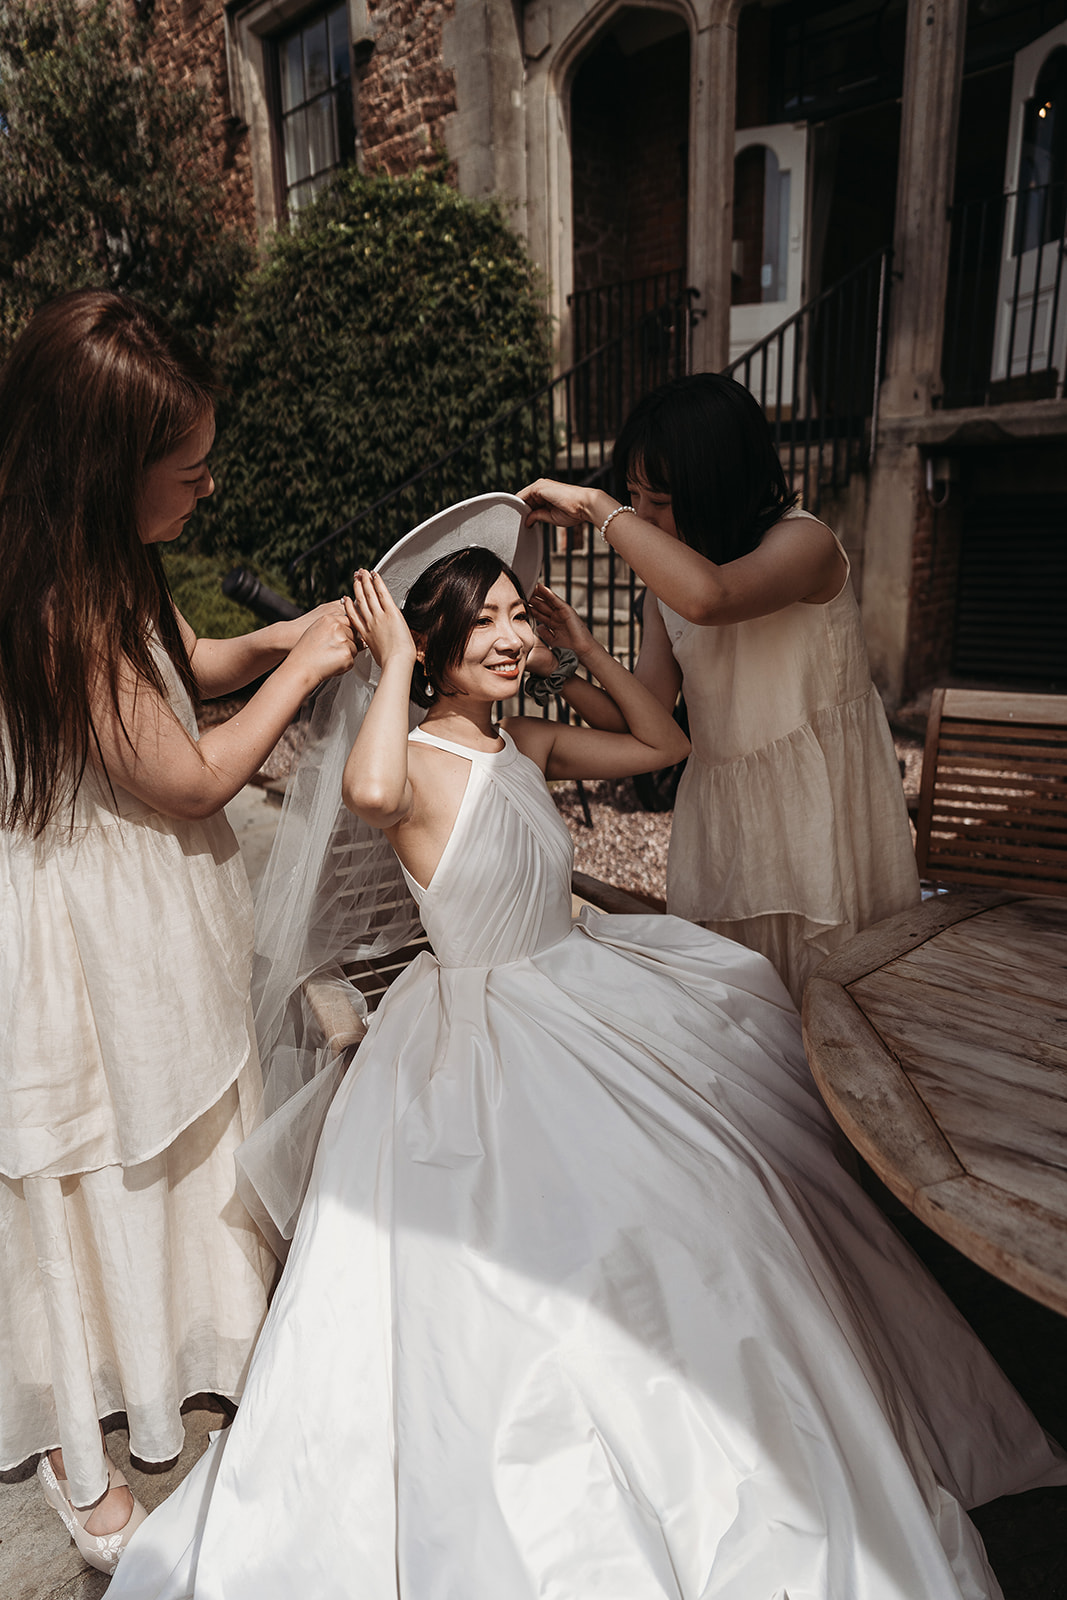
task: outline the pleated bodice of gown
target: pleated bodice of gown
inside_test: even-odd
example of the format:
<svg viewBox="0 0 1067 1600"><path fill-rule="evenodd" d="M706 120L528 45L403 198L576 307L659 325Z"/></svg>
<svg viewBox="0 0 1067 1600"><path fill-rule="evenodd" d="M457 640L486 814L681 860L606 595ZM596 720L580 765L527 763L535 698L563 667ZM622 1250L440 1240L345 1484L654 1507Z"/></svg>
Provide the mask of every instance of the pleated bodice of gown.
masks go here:
<svg viewBox="0 0 1067 1600"><path fill-rule="evenodd" d="M471 760L471 771L453 830L428 887L422 887L404 871L436 958L442 967L488 967L510 964L558 942L570 932L572 844L568 832L537 773L532 784L530 766L507 734L500 752L479 752L442 741L420 726L411 739L446 749ZM540 790L548 804L534 804Z"/></svg>
<svg viewBox="0 0 1067 1600"><path fill-rule="evenodd" d="M298 1228L234 1425L134 1537L109 1593L119 1600L525 1600L980 1600L1001 1594L963 1506L1067 1475L1060 1457L981 1345L833 1154L832 1129L806 1068L795 1009L765 958L675 917L570 915L570 845L539 771L505 736L499 753L481 754L416 733L471 762L452 836L427 887L412 883L435 951L419 955L386 993L328 1114Z"/></svg>

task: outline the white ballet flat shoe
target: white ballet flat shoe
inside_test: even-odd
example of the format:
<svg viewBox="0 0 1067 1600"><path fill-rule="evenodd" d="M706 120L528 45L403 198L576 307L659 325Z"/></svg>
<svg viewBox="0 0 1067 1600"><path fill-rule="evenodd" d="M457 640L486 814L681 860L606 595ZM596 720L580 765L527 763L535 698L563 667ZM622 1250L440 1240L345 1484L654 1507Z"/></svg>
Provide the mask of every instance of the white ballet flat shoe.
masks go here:
<svg viewBox="0 0 1067 1600"><path fill-rule="evenodd" d="M80 1510L73 1505L69 1497L67 1481L58 1479L46 1452L38 1462L37 1473L46 1501L59 1515L83 1559L93 1568L109 1575L113 1574L121 1556L134 1532L149 1515L143 1505L134 1496L132 1511L126 1524L114 1534L94 1535L87 1532L83 1524L91 1514L92 1507ZM108 1458L109 1488L128 1486L125 1476Z"/></svg>

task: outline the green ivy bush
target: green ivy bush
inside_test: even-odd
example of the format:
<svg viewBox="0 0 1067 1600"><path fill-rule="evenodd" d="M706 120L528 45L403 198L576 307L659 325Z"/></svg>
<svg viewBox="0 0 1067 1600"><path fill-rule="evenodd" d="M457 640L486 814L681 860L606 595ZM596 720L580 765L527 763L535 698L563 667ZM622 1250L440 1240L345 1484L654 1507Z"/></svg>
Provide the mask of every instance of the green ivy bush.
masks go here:
<svg viewBox="0 0 1067 1600"><path fill-rule="evenodd" d="M206 120L203 93L161 76L148 51L152 25L126 16L118 0L4 0L0 7L0 359L34 308L71 288L104 287L132 294L154 306L206 351L219 317L232 310L236 282L253 264L253 248L243 236L217 224L221 201L218 186L203 174L201 158Z"/></svg>
<svg viewBox="0 0 1067 1600"><path fill-rule="evenodd" d="M497 204L466 200L436 174L422 173L400 179L362 174L347 168L288 231L274 236L263 265L246 280L225 345L222 372L231 396L220 408L219 435L211 464L218 490L198 517L200 548L256 557L277 569L548 380L549 330L532 264ZM484 481L470 490L513 486ZM358 559L370 560L377 552L363 548Z"/></svg>

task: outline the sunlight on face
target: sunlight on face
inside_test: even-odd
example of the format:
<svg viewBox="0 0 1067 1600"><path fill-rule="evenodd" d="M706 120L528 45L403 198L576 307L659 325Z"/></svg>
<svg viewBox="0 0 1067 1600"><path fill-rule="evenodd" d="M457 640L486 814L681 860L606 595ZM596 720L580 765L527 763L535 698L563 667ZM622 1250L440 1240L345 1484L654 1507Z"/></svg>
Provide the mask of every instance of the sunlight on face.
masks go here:
<svg viewBox="0 0 1067 1600"><path fill-rule="evenodd" d="M198 500L213 493L215 485L206 461L215 438L215 422L212 415L195 428L167 455L146 469L137 511L138 533L143 543L167 542L178 538L195 510Z"/></svg>
<svg viewBox="0 0 1067 1600"><path fill-rule="evenodd" d="M526 604L518 594L506 574L501 573L488 592L467 641L462 662L450 672L449 688L458 694L490 701L507 698L516 691L528 656L536 641Z"/></svg>

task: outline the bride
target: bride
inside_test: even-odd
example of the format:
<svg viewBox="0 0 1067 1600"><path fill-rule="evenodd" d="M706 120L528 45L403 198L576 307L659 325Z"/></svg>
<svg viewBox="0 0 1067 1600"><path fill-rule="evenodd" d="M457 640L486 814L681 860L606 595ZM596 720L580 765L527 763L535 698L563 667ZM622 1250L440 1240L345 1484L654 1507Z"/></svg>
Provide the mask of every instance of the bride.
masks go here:
<svg viewBox="0 0 1067 1600"><path fill-rule="evenodd" d="M538 565L522 511L512 509L493 548L462 548L463 532L402 543L377 573L358 572L348 610L381 675L342 771L343 802L391 843L432 945L398 978L378 1010L329 1111L295 1238L236 1419L173 1497L137 1531L109 1591L112 1600L535 1600L976 1600L1001 1594L964 1506L1067 1477L1061 1458L974 1336L833 1155L833 1131L807 1072L795 1009L767 960L673 917L571 915L571 846L544 779L624 775L677 762L685 744L669 714L596 643L572 610L541 586L522 594ZM532 718L492 719L537 647L534 627L571 650L617 703L630 732L609 734ZM409 697L429 710L409 733Z"/></svg>

